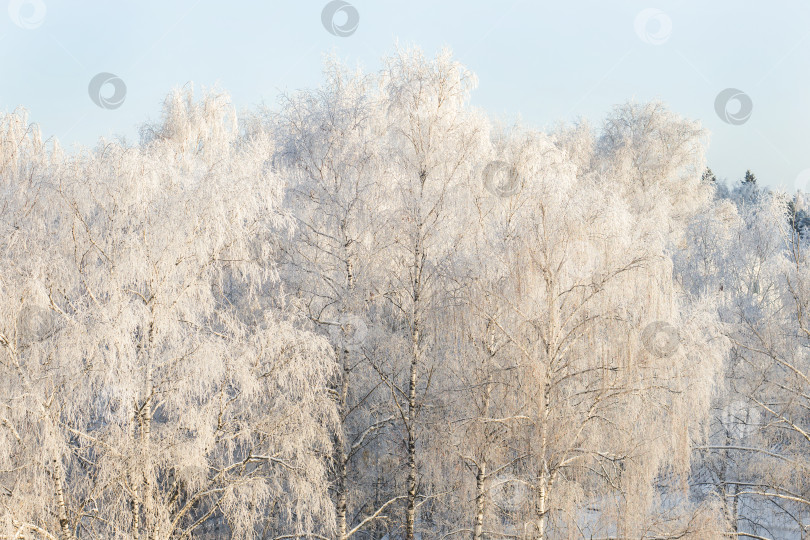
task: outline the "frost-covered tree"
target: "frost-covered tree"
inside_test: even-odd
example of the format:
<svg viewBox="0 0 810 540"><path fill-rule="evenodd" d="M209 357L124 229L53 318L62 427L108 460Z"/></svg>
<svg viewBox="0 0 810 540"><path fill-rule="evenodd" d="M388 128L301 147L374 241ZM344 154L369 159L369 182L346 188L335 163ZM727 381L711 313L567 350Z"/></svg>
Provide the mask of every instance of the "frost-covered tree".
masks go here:
<svg viewBox="0 0 810 540"><path fill-rule="evenodd" d="M54 329L54 313L40 280L54 262L45 230L54 216L48 207L53 198L46 187L51 167L51 158L36 127L28 124L25 110L0 116L0 259L2 266L0 277L0 454L0 524L5 536L17 538L37 537L72 538L65 490L64 471L57 440L61 428L50 410L59 404L53 391L64 379L50 364L54 349L43 342L52 336ZM59 151L54 147L53 158L59 160Z"/></svg>
<svg viewBox="0 0 810 540"><path fill-rule="evenodd" d="M704 166L705 130L657 102L619 104L601 124L562 125L549 132L500 125L469 105L476 77L444 51L432 58L415 49L396 49L377 73L363 74L328 59L322 86L283 97L281 108L237 116L226 95L211 91L196 99L190 86L167 96L161 122L144 126L137 146L102 140L96 148L69 154L42 139L22 110L0 116L0 535L11 538L239 538L367 540L433 538L777 538L806 534L810 519L809 337L810 281L803 195L786 196L758 186L752 175L729 189Z"/></svg>
<svg viewBox="0 0 810 540"><path fill-rule="evenodd" d="M375 444L394 418L378 375L366 357L370 348L365 346L366 339L373 339L373 297L382 280L378 270L385 252L384 215L377 210L382 202L379 186L381 170L379 138L383 132L382 116L372 77L349 72L334 59L329 59L325 68L326 83L318 90L300 92L286 99L278 125L279 150L278 159L289 179L287 204L297 221L296 233L289 247L285 275L303 312L330 340L341 368L333 387L340 414L340 426L335 443L334 466L334 496L338 539L348 538L369 526L391 505L400 499L393 495L383 501L371 495L376 471L366 456L381 451Z"/></svg>
<svg viewBox="0 0 810 540"><path fill-rule="evenodd" d="M452 59L448 51L443 51L435 59L426 59L421 51L400 49L386 61L381 80L387 128L384 151L390 162L387 174L389 205L383 209L390 216L391 254L388 269L390 276L386 293L408 333L399 351L394 351L407 365L405 377L397 377L399 367L395 361L386 375L406 438L407 481L404 488L406 504L403 534L407 540L413 540L417 532L418 508L436 494L420 492L420 484L425 485L420 471L426 458L420 455L420 439L428 439L426 431L429 393L434 371L440 366L439 335L436 329L442 312L443 280L442 267L463 234L463 201L469 196L468 181L475 166L476 155L485 135L483 118L468 106L469 94L476 83L474 75Z"/></svg>
<svg viewBox="0 0 810 540"><path fill-rule="evenodd" d="M507 533L542 538L573 534L630 535L689 531L689 520L674 523L669 515L675 495L667 498L667 471L688 471L689 431L698 428L696 411L708 412L711 382L723 350L711 343L712 314L701 306L686 305L673 279L666 249L670 223L691 208L675 184L698 185L701 167L693 179L690 157L681 154L694 151L697 128L671 125L672 115L658 107L639 111L631 106L609 121L599 144L570 146L579 136L560 137L564 153L547 136L532 134L515 139L512 161L523 180L521 189L508 204L519 210L509 216L508 254L509 286L503 297L504 312L496 322L517 349L521 366L526 422L521 449L527 455L519 469L522 481L530 487L523 501L524 509ZM599 151L588 159L567 157L578 148ZM578 170L577 164L592 164L593 169ZM667 221L649 219L650 212ZM641 128L656 130L646 136ZM652 145L663 138L662 147Z"/></svg>
<svg viewBox="0 0 810 540"><path fill-rule="evenodd" d="M335 412L325 386L335 366L326 342L298 329L270 297L277 294L274 258L278 242L292 224L280 208L282 184L268 166L269 140L238 138L235 115L224 95L210 94L196 103L188 90L167 97L163 124L152 129L138 148L102 142L98 149L55 164L39 185L46 202L32 219L41 224L27 256L41 263L31 277L22 301L41 314L27 337L4 341L4 399L12 414L2 432L4 482L8 491L2 522L11 535L19 522L59 536L161 538L216 531L241 536L310 529L312 522L331 523L322 454L330 448L329 431Z"/></svg>
<svg viewBox="0 0 810 540"><path fill-rule="evenodd" d="M701 448L703 465L695 476L694 484L703 491L710 489L719 494L733 531L738 534L772 538L806 535L810 509L806 471L810 465L807 460L807 363L804 315L807 308L805 289L807 266L805 241L786 217L787 198L782 194L764 193L753 200L741 189L733 194L740 215L739 226L727 228L733 236L726 245L726 263L722 270L724 289L720 312L724 319L733 347L726 363L724 382L716 399L715 414L706 445Z"/></svg>
<svg viewBox="0 0 810 540"><path fill-rule="evenodd" d="M480 179L473 189L467 233L448 266L454 279L451 291L454 324L445 330L456 335L451 366L451 379L442 393L451 406L452 445L462 472L455 487L457 512L451 514L457 531L471 532L475 540L502 535L502 521L517 518L528 484L515 473L524 456L516 445L526 419L524 398L520 391L521 365L518 345L499 327L501 315L510 308L503 300L511 270L507 260L510 235L514 233L510 219L514 216L516 209L486 189ZM498 153L497 142L503 136L496 136L493 154ZM502 159L509 156L502 153L494 156Z"/></svg>

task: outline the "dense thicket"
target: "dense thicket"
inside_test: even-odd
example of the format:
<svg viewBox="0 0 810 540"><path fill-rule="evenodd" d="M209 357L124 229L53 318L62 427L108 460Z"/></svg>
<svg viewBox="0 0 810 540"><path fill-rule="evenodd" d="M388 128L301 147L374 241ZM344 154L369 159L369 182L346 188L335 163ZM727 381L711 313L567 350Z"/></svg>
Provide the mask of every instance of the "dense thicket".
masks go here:
<svg viewBox="0 0 810 540"><path fill-rule="evenodd" d="M430 59L417 50L397 50L376 74L356 73L329 59L322 87L286 96L278 109L236 114L224 93L175 91L165 101L162 122L144 126L139 145L102 140L95 149L66 155L55 142L44 143L22 110L0 116L0 533L7 538L443 538L796 538L810 522L810 322L810 292L803 198L761 190L753 174L729 189L704 167L705 131L658 103L620 105L598 127L579 122L546 132L494 123L468 103L476 77L444 52Z"/></svg>

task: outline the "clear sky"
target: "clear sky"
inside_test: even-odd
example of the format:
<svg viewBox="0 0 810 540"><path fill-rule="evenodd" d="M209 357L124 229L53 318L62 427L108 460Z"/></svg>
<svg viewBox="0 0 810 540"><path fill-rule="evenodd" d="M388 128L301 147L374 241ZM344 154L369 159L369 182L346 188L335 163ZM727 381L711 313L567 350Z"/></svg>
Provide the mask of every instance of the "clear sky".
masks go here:
<svg viewBox="0 0 810 540"><path fill-rule="evenodd" d="M419 46L431 55L445 45L480 78L472 102L497 117L543 128L581 116L597 123L616 104L629 100L663 99L675 112L700 120L710 131L709 164L720 179L737 180L750 168L764 185L810 188L810 3L805 0L780 1L722 0L645 2L625 0L564 1L508 0L497 1L355 0L332 19L338 28L347 24L354 8L360 20L350 36L332 35L321 21L326 0L215 1L211 0L10 0L3 0L9 9L0 12L0 110L10 111L23 104L45 133L69 147L74 143L93 146L98 136L122 135L135 142L139 123L158 119L163 98L171 88L193 81L196 87L216 85L230 93L237 108L276 104L280 93L318 85L323 52L335 51L344 61L375 71L396 42ZM96 105L87 92L90 81L101 71L116 75L127 85L123 103L112 102L111 109ZM717 95L729 87L744 93L724 108L726 120L721 119L715 107ZM113 85L101 86L105 98L115 98ZM750 98L751 110L747 116L745 97Z"/></svg>

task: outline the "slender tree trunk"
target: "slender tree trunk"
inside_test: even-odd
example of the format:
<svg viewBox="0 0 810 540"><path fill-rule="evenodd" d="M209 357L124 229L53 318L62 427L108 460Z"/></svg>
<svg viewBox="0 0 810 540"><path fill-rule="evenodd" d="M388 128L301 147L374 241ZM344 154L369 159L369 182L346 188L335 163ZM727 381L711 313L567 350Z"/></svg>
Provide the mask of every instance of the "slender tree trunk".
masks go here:
<svg viewBox="0 0 810 540"><path fill-rule="evenodd" d="M541 467L539 478L538 495L538 500L536 505L537 525L537 531L536 540L545 540L546 536L547 517L549 505L549 490L551 486L551 480L550 473L546 456L547 450L548 425L550 401L550 386L548 382L544 386L542 421L540 437L540 448L539 448Z"/></svg>
<svg viewBox="0 0 810 540"><path fill-rule="evenodd" d="M414 535L416 512L417 476L415 428L414 417L416 406L416 393L418 358L418 348L419 334L418 323L415 318L412 338L413 352L410 369L410 378L408 400L408 423L407 427L408 441L408 472L406 530L406 540L414 540Z"/></svg>
<svg viewBox="0 0 810 540"><path fill-rule="evenodd" d="M132 538L137 539L140 537L140 514L141 510L140 491L139 487L140 481L136 472L135 464L133 463L130 467L128 475L132 493L131 504L130 503L132 518ZM137 448L136 435L136 428L140 423L140 414L137 399L131 403L133 407L130 417L130 422L128 430L128 435L131 448Z"/></svg>
<svg viewBox="0 0 810 540"><path fill-rule="evenodd" d="M144 526L148 538L153 539L157 537L157 518L154 506L152 478L153 474L152 468L151 425L153 413L153 389L152 358L154 347L155 324L154 319L154 306L150 307L152 314L148 332L148 344L146 354L146 399L141 410L141 449L144 460L144 465L142 473L143 477Z"/></svg>
<svg viewBox="0 0 810 540"><path fill-rule="evenodd" d="M345 540L347 531L347 506L348 502L347 491L347 469L344 452L340 450L338 452L338 460L337 498L336 507L337 514L338 536L339 540Z"/></svg>
<svg viewBox="0 0 810 540"><path fill-rule="evenodd" d="M346 540L348 528L347 518L348 510L348 456L345 446L346 432L345 428L348 412L348 393L350 381L351 359L350 349L346 346L345 339L342 347L337 347L336 351L340 358L342 366L342 376L338 403L341 422L341 427L336 446L337 479L336 515L339 540ZM347 285L346 296L349 301L353 300L355 282L352 259L348 252L350 242L345 238L347 237L345 228L341 227L341 233L344 240L343 244Z"/></svg>
<svg viewBox="0 0 810 540"><path fill-rule="evenodd" d="M64 495L63 485L63 478L62 467L57 458L53 459L53 479L55 486L55 491L57 502L57 509L60 528L60 538L63 540L71 540L73 536L70 530L66 503Z"/></svg>
<svg viewBox="0 0 810 540"><path fill-rule="evenodd" d="M149 324L146 342L141 344L139 348L145 367L144 379L145 401L136 396L133 406L132 420L129 430L129 437L133 448L137 448L136 465L129 471L129 481L131 485L132 493L131 509L132 515L132 538L139 539L143 529L148 538L155 538L157 534L157 523L153 501L151 441L152 400L153 386L151 364L152 347L154 338L154 321ZM143 520L140 519L143 512Z"/></svg>
<svg viewBox="0 0 810 540"><path fill-rule="evenodd" d="M738 500L739 498L737 493L740 486L735 485L731 487L733 491L732 504L732 508L731 512L732 514L731 518L732 532L737 533L739 528L738 525Z"/></svg>
<svg viewBox="0 0 810 540"><path fill-rule="evenodd" d="M483 525L487 494L486 484L487 480L487 447L485 446L482 453L483 454L479 462L476 481L475 516L474 521L473 540L483 540ZM492 388L492 383L488 376L484 391L484 398L481 411L481 415L486 418L490 415L489 410ZM489 359L493 357L493 352L489 348ZM489 444L487 439L485 444Z"/></svg>
<svg viewBox="0 0 810 540"><path fill-rule="evenodd" d="M537 526L537 533L536 540L544 540L545 538L546 522L548 489L547 488L547 475L545 471L541 472L537 508L537 513L538 517Z"/></svg>
<svg viewBox="0 0 810 540"><path fill-rule="evenodd" d="M341 431L338 435L338 440L336 446L337 476L337 486L336 507L338 534L339 540L345 540L348 529L347 525L348 489L348 458L345 446L345 432L344 428L346 419L350 364L349 366L349 351L345 348L338 352L341 356L343 369L341 385L339 395L339 411L341 418Z"/></svg>
<svg viewBox="0 0 810 540"><path fill-rule="evenodd" d="M155 538L157 533L156 520L153 498L153 487L151 481L152 474L151 438L152 398L150 394L143 406L141 417L141 446L144 460L143 475L142 479L143 483L143 494L144 526L148 538Z"/></svg>
<svg viewBox="0 0 810 540"><path fill-rule="evenodd" d="M720 482L718 484L717 490L723 505L725 515L731 527L731 532L738 533L738 498L737 496L738 486L728 483L729 479L729 468L727 464L729 463L729 450L722 450L722 457L719 473ZM726 431L725 446L732 446L734 442L727 429Z"/></svg>
<svg viewBox="0 0 810 540"><path fill-rule="evenodd" d="M412 352L410 370L408 398L408 422L407 426L408 442L408 473L407 496L406 525L406 540L414 540L416 513L417 479L415 418L417 406L417 380L420 357L421 321L421 275L423 267L423 257L421 236L422 232L421 218L417 222L414 255L412 290L413 297L412 330Z"/></svg>
<svg viewBox="0 0 810 540"><path fill-rule="evenodd" d="M486 497L486 479L487 463L485 459L480 465L476 477L475 519L474 521L473 540L483 540L483 527L485 507Z"/></svg>

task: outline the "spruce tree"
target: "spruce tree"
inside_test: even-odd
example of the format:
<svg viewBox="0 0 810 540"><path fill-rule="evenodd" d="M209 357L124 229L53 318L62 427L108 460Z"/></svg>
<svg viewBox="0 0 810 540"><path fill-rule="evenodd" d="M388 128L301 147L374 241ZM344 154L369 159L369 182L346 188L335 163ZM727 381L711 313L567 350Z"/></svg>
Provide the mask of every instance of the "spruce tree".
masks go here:
<svg viewBox="0 0 810 540"><path fill-rule="evenodd" d="M748 184L755 185L757 180L754 174L749 170L747 170L744 177L743 182L744 184Z"/></svg>

